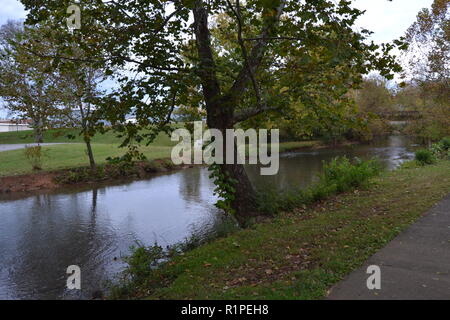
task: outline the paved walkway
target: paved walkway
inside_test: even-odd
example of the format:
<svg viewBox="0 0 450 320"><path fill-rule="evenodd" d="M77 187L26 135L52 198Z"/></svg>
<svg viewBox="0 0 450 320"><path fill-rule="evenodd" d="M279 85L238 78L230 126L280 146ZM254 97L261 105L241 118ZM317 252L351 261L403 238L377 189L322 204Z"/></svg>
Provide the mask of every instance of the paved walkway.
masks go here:
<svg viewBox="0 0 450 320"><path fill-rule="evenodd" d="M355 271L332 289L328 299L412 299L416 300L427 299L441 299L450 300L450 193L446 198L433 207L427 214L398 236L386 246L368 260L363 267ZM366 282L370 274L366 274L368 265L378 265L381 270L381 290L368 290Z"/></svg>
<svg viewBox="0 0 450 320"><path fill-rule="evenodd" d="M27 146L35 146L38 144L34 143L31 143L27 144L0 144L0 152L5 151L20 149L24 148ZM65 144L63 143L41 143L40 145L43 146L54 145Z"/></svg>

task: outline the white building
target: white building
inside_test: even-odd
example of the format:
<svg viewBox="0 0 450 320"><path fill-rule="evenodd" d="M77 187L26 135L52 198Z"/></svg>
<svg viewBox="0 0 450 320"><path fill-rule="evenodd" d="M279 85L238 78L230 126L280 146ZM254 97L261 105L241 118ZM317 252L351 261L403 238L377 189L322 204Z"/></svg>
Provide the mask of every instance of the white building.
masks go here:
<svg viewBox="0 0 450 320"><path fill-rule="evenodd" d="M27 124L18 124L8 121L0 121L0 132L10 132L17 131L32 130L32 128Z"/></svg>

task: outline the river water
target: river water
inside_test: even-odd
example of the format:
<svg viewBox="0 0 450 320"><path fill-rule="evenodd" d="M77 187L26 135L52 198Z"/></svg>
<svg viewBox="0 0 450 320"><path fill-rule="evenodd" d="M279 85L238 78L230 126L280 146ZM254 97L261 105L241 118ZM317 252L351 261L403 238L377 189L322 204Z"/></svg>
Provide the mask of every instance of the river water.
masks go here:
<svg viewBox="0 0 450 320"><path fill-rule="evenodd" d="M0 299L85 299L91 297L92 292L104 288L106 280L113 278L124 266L121 257L128 254L130 246L140 243L147 245L157 243L163 246L180 242L194 235L212 234L226 217L214 205L216 199L213 195L214 186L208 177L207 168L197 167L171 173L158 175L147 180L123 183L119 185L94 185L80 189L60 190L56 192L23 196L19 195L0 195ZM414 143L404 136L392 136L377 141L372 144L286 153L281 156L279 173L275 176L259 176L259 169L255 166L248 166L247 170L255 186L273 186L281 190L307 186L315 181L322 168L322 162L337 156L368 158L375 156L380 158L386 168L392 170L402 162L413 157ZM81 290L66 290L66 270L69 265L78 265L81 269Z"/></svg>

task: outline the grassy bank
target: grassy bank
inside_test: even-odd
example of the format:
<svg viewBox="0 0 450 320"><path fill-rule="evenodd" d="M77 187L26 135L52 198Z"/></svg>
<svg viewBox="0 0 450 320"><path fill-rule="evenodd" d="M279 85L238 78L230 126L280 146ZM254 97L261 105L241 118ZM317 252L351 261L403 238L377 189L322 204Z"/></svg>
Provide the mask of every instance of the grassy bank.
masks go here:
<svg viewBox="0 0 450 320"><path fill-rule="evenodd" d="M75 140L70 140L66 137L69 132L75 135L75 131L64 131L50 130L45 132L44 141L47 143L68 143L63 145L47 146L42 148L44 154L43 161L43 171L50 171L87 166L88 162L85 145L82 143L81 139L78 135ZM122 155L126 152L126 148L119 148L121 140L115 136L111 131L103 135L96 135L93 139L93 144L92 144L94 155L98 164L104 164L107 157L117 157ZM6 176L31 173L32 169L24 154L24 150L16 150L0 152L0 176ZM148 160L170 158L172 147L177 143L170 140L168 134L160 133L153 143L148 146L142 146L141 150ZM33 143L32 131L23 131L21 132L14 132L0 133L0 144ZM299 142L285 142L280 144L280 152L317 146L319 141L301 141Z"/></svg>
<svg viewBox="0 0 450 320"><path fill-rule="evenodd" d="M79 130L73 129L52 129L44 132L43 137L44 143L83 143L83 139L79 134ZM34 143L33 131L27 131L11 132L4 132L0 133L0 144L15 144ZM108 130L105 134L96 134L92 139L92 143L103 144L115 144L119 145L123 139L117 137L117 133ZM168 135L164 134L160 134L155 140L153 144L158 146L172 144ZM68 139L68 135L73 136L73 139Z"/></svg>
<svg viewBox="0 0 450 320"><path fill-rule="evenodd" d="M154 272L152 277L143 282L143 286L136 288L133 297L157 299L319 299L325 297L328 289L357 267L419 217L435 203L450 192L450 161L441 161L436 164L422 167L416 166L382 174L365 190L357 190L336 196L311 206L299 208L280 215L272 220L258 224L249 229L242 230L178 256Z"/></svg>
<svg viewBox="0 0 450 320"><path fill-rule="evenodd" d="M42 147L43 153L43 171L50 171L87 166L89 165L84 144L75 144L59 145ZM26 158L23 149L0 152L0 176L6 176L11 175L31 173L32 169L30 164ZM97 143L92 145L94 155L98 164L102 164L106 162L106 158L120 156L126 152L126 148L118 148L118 144L101 144ZM160 159L170 157L171 150L171 146L153 146L142 147L141 151L146 155L149 160Z"/></svg>
<svg viewBox="0 0 450 320"><path fill-rule="evenodd" d="M44 135L44 142L49 143L68 143L63 145L48 146L42 147L43 153L43 171L50 171L87 166L88 162L85 145L81 139L74 130L47 130ZM126 148L119 148L121 141L113 132L108 132L103 135L99 134L94 137L92 145L94 156L98 164L102 164L106 162L106 158L111 157L117 157L122 155L126 152ZM32 169L30 164L25 157L23 149L0 152L0 176L5 176L31 173ZM142 146L141 150L149 160L160 159L170 157L171 147L176 143L171 141L168 135L161 133L150 146ZM21 132L14 132L0 133L0 144L33 143L32 131L23 131ZM67 138L67 134L73 134L76 138L72 140Z"/></svg>

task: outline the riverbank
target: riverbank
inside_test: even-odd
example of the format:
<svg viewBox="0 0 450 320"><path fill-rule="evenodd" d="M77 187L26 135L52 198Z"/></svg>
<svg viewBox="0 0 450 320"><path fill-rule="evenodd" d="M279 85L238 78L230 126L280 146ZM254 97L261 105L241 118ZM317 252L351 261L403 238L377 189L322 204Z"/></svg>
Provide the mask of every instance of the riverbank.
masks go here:
<svg viewBox="0 0 450 320"><path fill-rule="evenodd" d="M123 150L116 145L100 144L92 144L98 160L100 172L93 175L87 167L80 164L86 161L83 144L69 144L49 146L42 148L44 156L43 163L43 171L32 171L31 166L27 161L22 150L16 150L0 152L0 193L21 192L30 192L55 189L65 185L75 184L80 185L88 183L120 180L127 178L131 180L144 179L152 176L152 174L183 169L190 166L186 165L174 166L169 159L172 148L164 138L160 138L155 145L143 147L142 151L149 161L139 162L132 168L122 168L118 166L106 164L106 156L119 156ZM279 148L281 153L285 152L326 147L319 141L280 142Z"/></svg>
<svg viewBox="0 0 450 320"><path fill-rule="evenodd" d="M184 169L191 167L193 165L173 165L170 159L165 158L149 161L145 161L138 162L129 167L123 167L119 165L100 165L95 173L88 167L82 167L46 172L36 172L30 174L0 177L0 194L4 193L27 192L25 193L40 191L50 191L65 186L81 187L88 184L120 181L124 182L148 178L160 173Z"/></svg>
<svg viewBox="0 0 450 320"><path fill-rule="evenodd" d="M380 249L450 192L450 161L441 161L436 164L422 167L414 166L384 173L373 181L369 188L345 193L315 204L283 213L271 220L255 225L251 228L239 231L176 257L159 269L156 276L143 282L144 286L132 289L127 298L170 299L320 299L326 296L329 289L353 270L362 265L365 260Z"/></svg>

